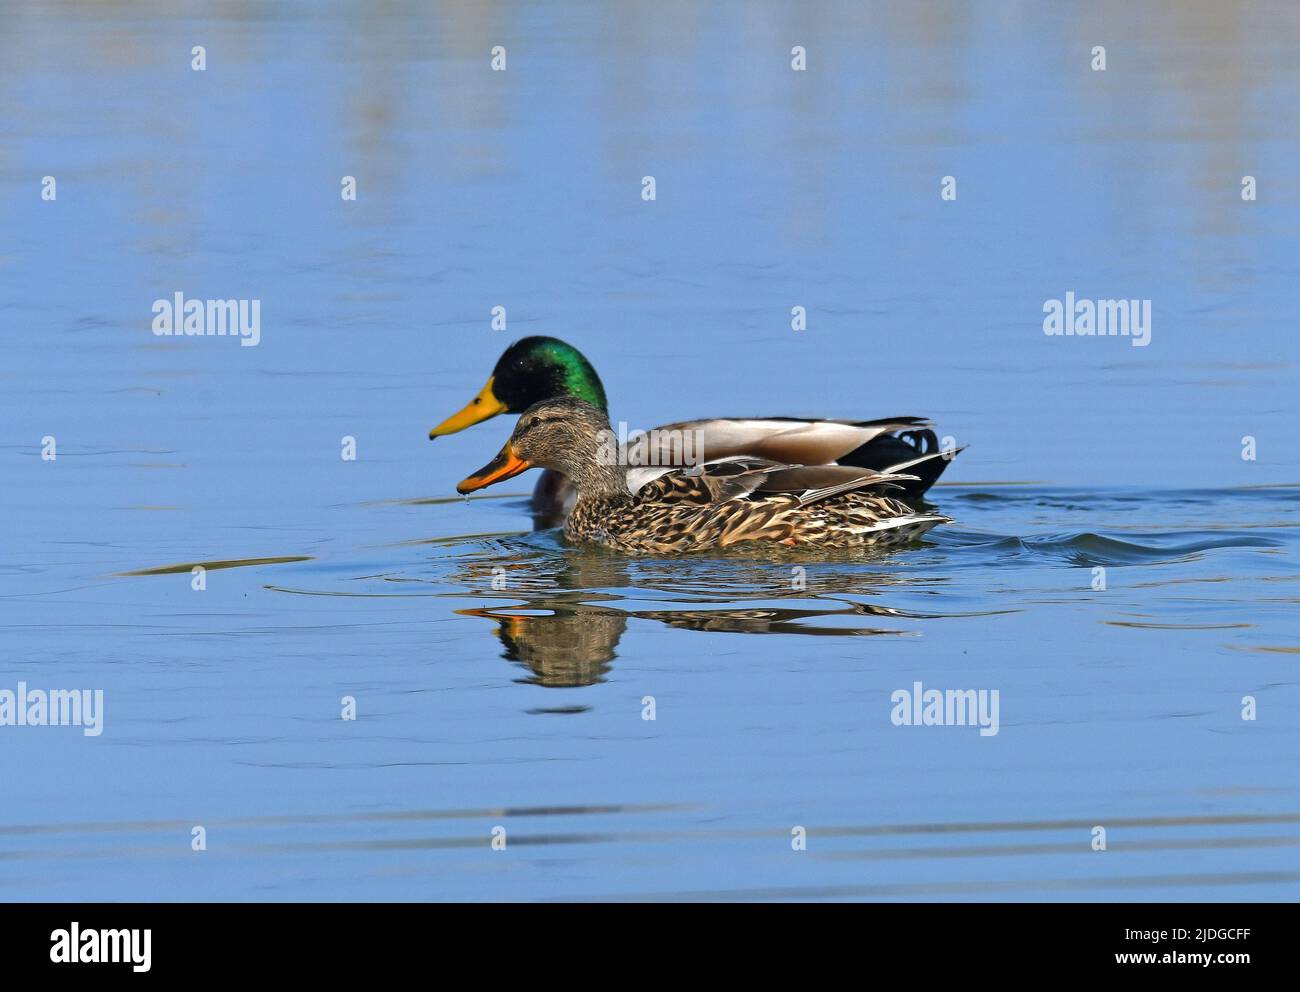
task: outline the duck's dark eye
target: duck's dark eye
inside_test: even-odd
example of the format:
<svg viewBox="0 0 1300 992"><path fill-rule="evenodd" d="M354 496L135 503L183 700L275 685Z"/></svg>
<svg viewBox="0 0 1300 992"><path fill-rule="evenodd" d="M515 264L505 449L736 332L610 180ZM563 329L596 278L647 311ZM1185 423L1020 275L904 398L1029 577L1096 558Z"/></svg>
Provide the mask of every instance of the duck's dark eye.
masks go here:
<svg viewBox="0 0 1300 992"><path fill-rule="evenodd" d="M540 418L536 416L532 416L529 420L526 426L530 429L536 426L540 423Z"/></svg>

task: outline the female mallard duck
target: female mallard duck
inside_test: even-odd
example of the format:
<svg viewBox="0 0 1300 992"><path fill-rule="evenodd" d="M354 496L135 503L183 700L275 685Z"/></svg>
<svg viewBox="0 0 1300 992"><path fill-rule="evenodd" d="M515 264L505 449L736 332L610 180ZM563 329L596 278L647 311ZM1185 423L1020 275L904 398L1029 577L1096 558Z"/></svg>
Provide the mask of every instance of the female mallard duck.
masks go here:
<svg viewBox="0 0 1300 992"><path fill-rule="evenodd" d="M914 540L948 517L918 512L881 491L913 480L908 476L839 465L797 466L761 458L733 457L686 468L658 468L655 477L633 492L606 414L583 400L569 397L543 401L527 409L497 458L456 486L464 495L538 466L560 472L576 487L576 502L565 523L565 538L576 543L596 543L625 552L677 553L729 546L743 542L773 542L795 547L842 548L894 545Z"/></svg>
<svg viewBox="0 0 1300 992"><path fill-rule="evenodd" d="M660 432L681 431L700 438L711 459L744 455L803 465L839 464L910 476L900 484L907 498L919 498L940 476L954 452L940 451L936 436L924 418L900 417L868 421L821 420L774 417L770 418L718 418L679 423L656 429ZM502 413L520 414L537 402L560 397L576 397L609 414L604 389L592 364L574 347L555 338L535 336L521 339L503 352L485 386L467 406L428 432L430 439L451 434ZM573 503L573 488L561 475L547 470L539 481L533 497L533 511L542 526L557 526ZM629 487L636 490L636 477Z"/></svg>

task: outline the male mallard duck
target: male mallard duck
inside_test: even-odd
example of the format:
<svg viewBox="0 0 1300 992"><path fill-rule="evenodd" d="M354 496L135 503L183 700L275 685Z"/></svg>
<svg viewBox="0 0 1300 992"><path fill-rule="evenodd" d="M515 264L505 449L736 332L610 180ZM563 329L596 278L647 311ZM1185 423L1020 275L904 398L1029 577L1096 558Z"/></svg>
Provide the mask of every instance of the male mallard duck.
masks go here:
<svg viewBox="0 0 1300 992"><path fill-rule="evenodd" d="M918 498L937 480L954 453L940 451L936 437L925 418L899 417L868 421L773 418L718 418L679 423L656 429L661 432L682 431L700 439L710 459L744 455L804 465L839 464L910 476L901 483L905 497ZM520 414L537 402L559 397L576 397L608 414L606 395L594 367L575 347L553 337L532 336L514 343L502 354L485 386L469 404L428 432L430 439L451 434L502 413ZM547 470L539 481L533 496L533 513L548 525L559 524L573 501L573 487L559 474ZM635 491L638 478L632 477L629 488Z"/></svg>
<svg viewBox="0 0 1300 992"><path fill-rule="evenodd" d="M911 480L908 476L839 465L797 466L762 458L733 457L685 468L655 468L656 476L633 493L606 414L584 400L568 397L536 403L522 415L507 443L493 461L457 485L462 495L514 476L535 465L563 473L576 489L576 502L565 523L565 537L573 542L595 543L626 552L670 553L702 550L752 541L822 548L842 548L893 545L912 541L948 517L917 512L881 491Z"/></svg>

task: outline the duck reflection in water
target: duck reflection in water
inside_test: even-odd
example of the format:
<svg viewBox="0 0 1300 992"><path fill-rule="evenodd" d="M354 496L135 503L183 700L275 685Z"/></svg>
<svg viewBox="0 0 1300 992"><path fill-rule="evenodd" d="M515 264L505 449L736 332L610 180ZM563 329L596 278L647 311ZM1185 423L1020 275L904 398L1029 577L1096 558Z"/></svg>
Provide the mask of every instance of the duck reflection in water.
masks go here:
<svg viewBox="0 0 1300 992"><path fill-rule="evenodd" d="M801 623L808 618L839 617L915 620L932 616L837 597L877 595L883 587L900 583L897 574L810 566L802 589L792 586L790 563L725 560L710 564L696 559L685 574L681 562L637 562L635 579L628 558L602 551L582 549L526 561L515 556L466 564L456 580L485 597L509 601L513 604L458 610L461 615L494 619L505 659L525 666L529 674L522 681L550 688L573 688L594 685L605 680L630 620L655 621L677 629L714 632L844 637L878 635L906 636L915 632L911 624L892 627L839 622L832 626ZM698 602L724 588L727 600L762 600L751 606L705 608L627 609L613 605L625 598L604 590L630 588L673 595L673 603ZM799 600L798 608L771 604L779 599Z"/></svg>

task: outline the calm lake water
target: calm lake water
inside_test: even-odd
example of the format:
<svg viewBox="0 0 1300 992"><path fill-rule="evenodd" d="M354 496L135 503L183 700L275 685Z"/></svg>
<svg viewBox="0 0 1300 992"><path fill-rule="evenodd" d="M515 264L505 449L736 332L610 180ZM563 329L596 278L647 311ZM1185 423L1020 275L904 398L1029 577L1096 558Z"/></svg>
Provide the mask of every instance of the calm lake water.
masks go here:
<svg viewBox="0 0 1300 992"><path fill-rule="evenodd" d="M912 4L271 4L19 3L0 16L0 455L6 524L0 547L0 687L103 689L104 730L0 726L0 899L1297 899L1300 895L1300 465L1296 289L1300 266L1300 10L1288 3ZM614 419L640 427L699 415L929 416L965 450L930 497L955 522L890 555L712 555L636 560L530 532L526 477L466 501L453 484L497 452L512 417L430 444L426 431L478 391L503 347L524 334L558 335L581 347L604 377ZM152 335L152 302L174 295L261 300L261 343ZM1044 335L1043 305L1066 296L1151 300L1151 341ZM894 726L892 693L924 688L998 690L1000 728Z"/></svg>

